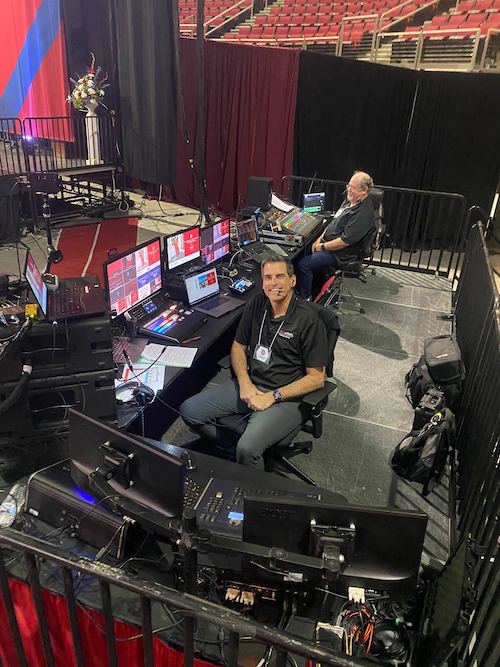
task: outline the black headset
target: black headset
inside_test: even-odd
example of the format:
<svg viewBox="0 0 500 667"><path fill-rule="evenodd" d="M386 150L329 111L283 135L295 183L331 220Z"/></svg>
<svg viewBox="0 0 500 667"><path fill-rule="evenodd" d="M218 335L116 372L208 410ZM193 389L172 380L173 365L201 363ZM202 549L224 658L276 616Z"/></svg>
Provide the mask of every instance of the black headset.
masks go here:
<svg viewBox="0 0 500 667"><path fill-rule="evenodd" d="M136 380L129 380L122 384L116 388L116 396L117 400L121 400L119 396L128 391L132 390L132 400L122 401L121 402L134 404L138 406L142 407L152 402L155 396L155 392L148 386Z"/></svg>

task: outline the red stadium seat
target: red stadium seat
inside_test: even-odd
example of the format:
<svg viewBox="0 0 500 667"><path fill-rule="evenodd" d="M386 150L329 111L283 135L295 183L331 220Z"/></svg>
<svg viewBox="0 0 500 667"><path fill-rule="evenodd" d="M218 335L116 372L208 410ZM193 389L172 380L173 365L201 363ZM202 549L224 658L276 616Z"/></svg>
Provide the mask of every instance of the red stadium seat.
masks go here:
<svg viewBox="0 0 500 667"><path fill-rule="evenodd" d="M291 26L289 30L289 36L291 37L300 38L302 35L302 28L300 27Z"/></svg>
<svg viewBox="0 0 500 667"><path fill-rule="evenodd" d="M278 39L286 38L288 34L288 28L284 26L278 26L276 29L275 33L275 37Z"/></svg>
<svg viewBox="0 0 500 667"><path fill-rule="evenodd" d="M264 27L262 34L262 37L266 39L274 39L275 30L274 27Z"/></svg>
<svg viewBox="0 0 500 667"><path fill-rule="evenodd" d="M312 37L316 35L317 29L315 26L307 26L309 27L304 27L303 33L304 37Z"/></svg>

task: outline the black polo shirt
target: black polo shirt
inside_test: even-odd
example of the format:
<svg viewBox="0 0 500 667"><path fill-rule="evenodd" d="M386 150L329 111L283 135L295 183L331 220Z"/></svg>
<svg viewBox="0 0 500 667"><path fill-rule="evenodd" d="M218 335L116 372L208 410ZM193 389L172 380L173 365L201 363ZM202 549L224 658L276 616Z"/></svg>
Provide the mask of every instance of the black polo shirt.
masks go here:
<svg viewBox="0 0 500 667"><path fill-rule="evenodd" d="M357 259L359 255L360 246L360 242L366 238L369 233L375 230L375 214L373 204L369 196L353 206L349 206L343 210L341 214L330 222L325 231L323 237L326 242L340 237L344 242L348 244L348 247L333 251L334 255L342 262L346 262Z"/></svg>
<svg viewBox="0 0 500 667"><path fill-rule="evenodd" d="M328 352L326 331L324 325L308 303L294 295L284 317L274 318L271 305L265 294L261 293L252 298L245 308L234 339L240 344L248 347L249 359L249 374L254 384L272 390L283 387L306 375L306 368L321 368L326 366ZM254 353L258 342L261 325L262 329L261 344L269 347L278 329L279 331L272 346L269 364L254 359Z"/></svg>

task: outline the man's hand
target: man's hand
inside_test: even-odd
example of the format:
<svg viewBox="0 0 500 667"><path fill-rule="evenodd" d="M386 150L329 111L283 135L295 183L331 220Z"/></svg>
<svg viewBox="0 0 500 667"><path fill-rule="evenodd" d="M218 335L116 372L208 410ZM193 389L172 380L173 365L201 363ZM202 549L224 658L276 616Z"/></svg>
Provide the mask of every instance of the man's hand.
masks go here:
<svg viewBox="0 0 500 667"><path fill-rule="evenodd" d="M322 238L321 237L315 241L312 246L312 252L315 253L321 251L321 245L323 242Z"/></svg>
<svg viewBox="0 0 500 667"><path fill-rule="evenodd" d="M261 393L259 389L251 382L249 382L244 384L240 384L240 399L245 403L251 408L250 401L256 395Z"/></svg>
<svg viewBox="0 0 500 667"><path fill-rule="evenodd" d="M262 411L268 408L276 402L273 396L272 392L259 392L251 398L247 404L254 411Z"/></svg>

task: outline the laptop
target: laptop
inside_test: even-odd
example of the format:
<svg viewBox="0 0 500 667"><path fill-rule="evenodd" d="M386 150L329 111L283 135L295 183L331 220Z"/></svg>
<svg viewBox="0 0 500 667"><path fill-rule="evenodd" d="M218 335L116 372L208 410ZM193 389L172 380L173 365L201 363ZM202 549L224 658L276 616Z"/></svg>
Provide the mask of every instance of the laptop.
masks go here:
<svg viewBox="0 0 500 667"><path fill-rule="evenodd" d="M215 267L191 276L185 277L185 285L189 306L195 310L217 318L239 307L244 305L244 302L237 298L221 294Z"/></svg>
<svg viewBox="0 0 500 667"><path fill-rule="evenodd" d="M30 288L44 315L50 320L79 318L107 312L107 308L103 292L96 277L76 278L60 280L60 287L54 291L49 291L35 262L29 250L26 257L24 276L28 283Z"/></svg>
<svg viewBox="0 0 500 667"><path fill-rule="evenodd" d="M324 210L325 196L325 192L312 192L308 193L303 193L303 210L307 212L320 212Z"/></svg>
<svg viewBox="0 0 500 667"><path fill-rule="evenodd" d="M279 245L275 244L266 244L261 241L257 221L253 218L240 221L236 221L236 228L239 248L252 259L259 262L269 258L284 257L288 256L286 252L281 249Z"/></svg>

